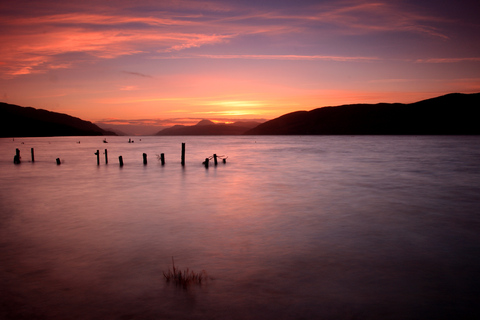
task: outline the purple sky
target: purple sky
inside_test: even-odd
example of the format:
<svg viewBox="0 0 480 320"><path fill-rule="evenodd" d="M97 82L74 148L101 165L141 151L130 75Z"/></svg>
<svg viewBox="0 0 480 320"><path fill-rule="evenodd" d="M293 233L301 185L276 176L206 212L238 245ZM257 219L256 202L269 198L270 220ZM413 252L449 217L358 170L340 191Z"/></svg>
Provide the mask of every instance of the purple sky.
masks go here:
<svg viewBox="0 0 480 320"><path fill-rule="evenodd" d="M292 111L349 103L412 102L452 92L480 93L480 1L230 1L226 0L216 1L24 1L0 3L0 101L66 113L91 121L113 120L117 123L135 123L160 126L178 123L193 123L203 118L222 121L232 121L240 119L270 119Z"/></svg>

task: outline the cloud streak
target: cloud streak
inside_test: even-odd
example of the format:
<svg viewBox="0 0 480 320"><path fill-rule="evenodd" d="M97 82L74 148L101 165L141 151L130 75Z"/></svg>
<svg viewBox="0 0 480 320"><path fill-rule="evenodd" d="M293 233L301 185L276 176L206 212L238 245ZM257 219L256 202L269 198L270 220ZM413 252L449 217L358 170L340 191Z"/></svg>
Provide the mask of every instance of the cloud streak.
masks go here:
<svg viewBox="0 0 480 320"><path fill-rule="evenodd" d="M472 62L480 62L480 57L468 57L466 58L437 58L419 59L415 61L418 63L429 63L436 64L453 63Z"/></svg>
<svg viewBox="0 0 480 320"><path fill-rule="evenodd" d="M153 78L153 76L137 72L126 71L122 71L122 73L123 73L136 76L146 78Z"/></svg>
<svg viewBox="0 0 480 320"><path fill-rule="evenodd" d="M354 34L388 32L399 32L423 34L444 39L449 39L436 25L448 21L405 10L388 2L355 1L351 2L329 2L325 4L306 7L292 12L282 9L270 11L236 5L221 5L217 2L201 2L205 7L201 14L190 14L187 9L194 3L181 1L168 6L160 5L158 9L164 9L154 15L145 16L138 12L121 10L114 14L88 14L84 12L12 17L3 20L0 25L13 33L0 35L1 41L10 45L0 47L0 58L5 63L0 65L0 69L4 75L13 76L44 72L57 68L67 68L86 61L94 62L98 59L113 59L124 56L146 54L151 57L161 57L168 53L176 57L178 53L211 45L227 44L232 41L255 35L285 36L295 34L317 34L323 37L338 34ZM344 57L340 55L265 54L263 51L250 54L201 54L196 56L211 59L259 59L345 61L367 61L377 59L370 57ZM72 59L67 63L58 63L60 55L77 53L77 58Z"/></svg>
<svg viewBox="0 0 480 320"><path fill-rule="evenodd" d="M198 55L194 57L199 57L213 59L243 59L266 60L297 60L320 61L326 61L349 62L363 62L374 61L379 60L379 58L373 57L358 57L336 56L310 55L283 55L280 54L276 55Z"/></svg>

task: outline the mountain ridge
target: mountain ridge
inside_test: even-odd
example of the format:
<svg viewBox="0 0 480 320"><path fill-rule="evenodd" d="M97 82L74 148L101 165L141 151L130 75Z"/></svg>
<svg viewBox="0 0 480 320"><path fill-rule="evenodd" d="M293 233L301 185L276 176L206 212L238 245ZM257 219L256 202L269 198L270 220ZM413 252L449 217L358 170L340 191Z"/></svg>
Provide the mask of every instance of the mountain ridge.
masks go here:
<svg viewBox="0 0 480 320"><path fill-rule="evenodd" d="M0 137L32 137L55 136L78 136L115 135L115 133L102 129L91 122L75 117L66 114L54 112L42 109L38 109L30 107L23 107L11 104L0 102Z"/></svg>
<svg viewBox="0 0 480 320"><path fill-rule="evenodd" d="M453 93L445 95L408 104L396 103L361 104L354 104L331 107L318 108L308 111L296 111L265 122L254 128L244 133L248 135L379 135L386 135L397 134L401 135L472 134L480 134L480 127L475 119L480 107L480 93L468 94Z"/></svg>
<svg viewBox="0 0 480 320"><path fill-rule="evenodd" d="M263 123L248 121L240 121L229 124L216 124L210 120L204 119L192 126L179 125L164 129L154 134L159 136L178 135L332 135L433 135L441 134L450 135L480 135L480 127L477 120L477 114L480 107L480 93L465 94L459 93L453 93L407 104L398 103L352 104L337 106L329 106L318 108L308 111L303 110L291 112ZM60 136L116 135L116 133L103 129L91 122L65 114L29 107L24 107L0 102L0 137L21 137Z"/></svg>

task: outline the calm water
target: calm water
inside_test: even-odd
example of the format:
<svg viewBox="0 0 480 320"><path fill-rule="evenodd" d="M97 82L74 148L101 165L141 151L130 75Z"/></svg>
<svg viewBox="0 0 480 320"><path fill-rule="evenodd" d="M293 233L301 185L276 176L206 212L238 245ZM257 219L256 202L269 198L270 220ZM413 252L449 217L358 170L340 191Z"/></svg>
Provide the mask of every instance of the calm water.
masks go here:
<svg viewBox="0 0 480 320"><path fill-rule="evenodd" d="M102 143L103 137L68 137L0 139L0 319L480 319L480 137L366 137L316 136L312 137L236 136L232 137L137 137L129 145L127 137L108 137L109 144ZM165 283L162 272L170 268L172 255L178 267L207 272L210 278L201 285L192 285L186 289ZM228 156L227 163L205 169L201 161L214 153ZM182 168L180 158L182 141L186 143L186 166ZM16 147L21 150L22 164L12 164ZM166 165L162 166L155 155L165 153ZM101 151L101 165L97 166L94 151ZM109 164L105 165L103 151L108 148ZM119 168L118 155L123 155L125 166ZM148 164L143 166L142 153L148 153ZM35 163L29 159L32 146L35 150ZM60 158L63 164L56 166L55 158Z"/></svg>

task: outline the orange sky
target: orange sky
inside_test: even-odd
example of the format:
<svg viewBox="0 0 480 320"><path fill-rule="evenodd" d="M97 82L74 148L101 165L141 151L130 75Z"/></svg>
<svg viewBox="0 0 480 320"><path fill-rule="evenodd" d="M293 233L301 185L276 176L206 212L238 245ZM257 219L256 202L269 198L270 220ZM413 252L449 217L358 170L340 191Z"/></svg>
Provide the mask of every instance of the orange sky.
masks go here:
<svg viewBox="0 0 480 320"><path fill-rule="evenodd" d="M477 17L480 7L477 1L377 1L189 1L64 1L32 1L18 0L13 7L7 3L0 4L0 41L0 101L65 113L92 121L110 120L141 123L159 126L195 122L203 118L225 121L244 119L270 119L292 111L352 103L411 102L453 92L471 93L480 91L480 24Z"/></svg>

